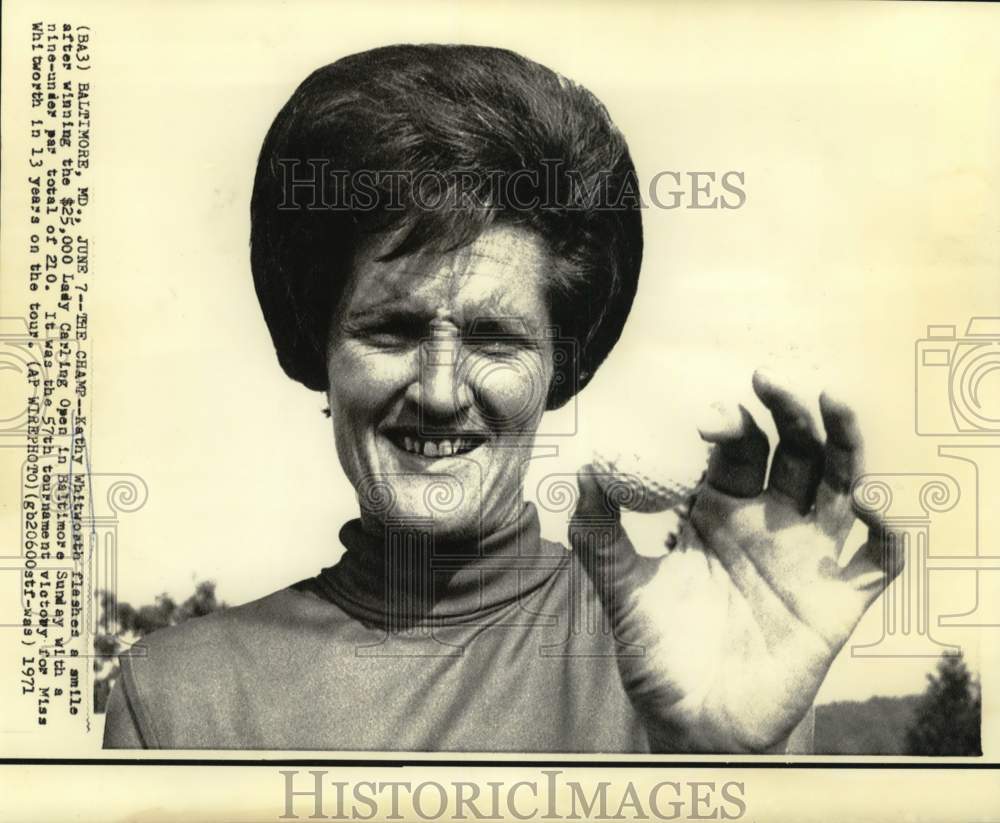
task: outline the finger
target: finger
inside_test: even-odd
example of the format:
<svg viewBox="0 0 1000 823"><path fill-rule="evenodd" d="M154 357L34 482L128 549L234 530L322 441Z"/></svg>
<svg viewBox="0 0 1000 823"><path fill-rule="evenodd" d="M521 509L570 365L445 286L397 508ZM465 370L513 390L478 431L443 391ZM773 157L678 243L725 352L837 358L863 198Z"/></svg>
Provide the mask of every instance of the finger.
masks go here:
<svg viewBox="0 0 1000 823"><path fill-rule="evenodd" d="M753 377L754 390L764 405L770 410L780 437L771 466L767 489L789 498L802 515L810 510L814 502L824 463L823 445L814 416L806 405L768 373L758 370Z"/></svg>
<svg viewBox="0 0 1000 823"><path fill-rule="evenodd" d="M568 535L571 547L579 554L582 563L610 614L614 614L616 610L624 601L626 593L641 582L647 562L654 562L653 558L644 558L638 554L621 524L620 510L615 500L617 479L614 474L602 475L589 465L579 471L577 477L579 496L575 510L570 522Z"/></svg>
<svg viewBox="0 0 1000 823"><path fill-rule="evenodd" d="M719 491L737 497L752 497L760 494L763 489L769 451L768 437L757 425L752 416L744 407L739 406L739 416L724 417L717 427L700 426L699 430L703 439L716 444L709 462L705 481Z"/></svg>
<svg viewBox="0 0 1000 823"><path fill-rule="evenodd" d="M852 490L856 479L863 473L864 455L864 443L855 413L846 403L825 392L820 395L820 409L826 434L823 472L816 498L817 522L825 532L841 540L845 539L853 523L855 513L852 504Z"/></svg>
<svg viewBox="0 0 1000 823"><path fill-rule="evenodd" d="M875 527L869 529L867 541L852 558L843 572L844 579L849 581L857 590L866 592L869 602L875 599L905 567L906 554L903 533L887 529Z"/></svg>
<svg viewBox="0 0 1000 823"><path fill-rule="evenodd" d="M577 521L612 526L620 523L621 511L615 499L615 495L605 493L605 487L612 488L618 481L614 472L601 472L591 464L582 467L577 474L578 497L575 510L571 520L571 529Z"/></svg>

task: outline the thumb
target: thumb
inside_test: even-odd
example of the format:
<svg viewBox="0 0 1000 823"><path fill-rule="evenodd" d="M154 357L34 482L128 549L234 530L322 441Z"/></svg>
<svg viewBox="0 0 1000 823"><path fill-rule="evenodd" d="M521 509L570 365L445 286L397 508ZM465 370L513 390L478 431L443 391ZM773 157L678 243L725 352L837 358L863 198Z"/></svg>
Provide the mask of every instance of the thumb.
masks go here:
<svg viewBox="0 0 1000 823"><path fill-rule="evenodd" d="M608 524L620 523L620 509L614 490L616 478L613 473L600 473L593 464L586 464L577 472L577 481L579 494L573 520L601 522Z"/></svg>
<svg viewBox="0 0 1000 823"><path fill-rule="evenodd" d="M612 592L632 585L644 558L637 553L621 523L621 513L617 502L626 487L613 474L599 473L591 464L579 469L577 477L579 496L575 511L569 523L569 541L572 548L576 551L602 597Z"/></svg>

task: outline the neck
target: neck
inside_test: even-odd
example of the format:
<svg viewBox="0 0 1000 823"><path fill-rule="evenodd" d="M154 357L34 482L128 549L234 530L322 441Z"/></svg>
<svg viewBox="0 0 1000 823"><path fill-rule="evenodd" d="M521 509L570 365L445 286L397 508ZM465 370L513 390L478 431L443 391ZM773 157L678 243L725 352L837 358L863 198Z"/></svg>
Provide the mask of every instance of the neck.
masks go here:
<svg viewBox="0 0 1000 823"><path fill-rule="evenodd" d="M511 507L497 516L476 518L470 523L454 523L443 517L386 517L384 513L375 513L362 509L358 522L362 531L370 540L379 541L383 544L390 544L396 535L423 536L428 540L432 540L438 550L453 553L462 553L463 549L473 549L494 536L519 527L529 520L538 517L531 504L521 502L518 507Z"/></svg>
<svg viewBox="0 0 1000 823"><path fill-rule="evenodd" d="M365 621L397 629L432 621L455 622L496 609L543 582L566 557L559 547L540 541L537 512L532 504L525 504L515 521L480 538L460 539L451 532L441 541L430 522L382 523L379 532L370 532L359 519L348 522L341 530L340 538L347 550L339 563L321 575L333 597L346 611Z"/></svg>

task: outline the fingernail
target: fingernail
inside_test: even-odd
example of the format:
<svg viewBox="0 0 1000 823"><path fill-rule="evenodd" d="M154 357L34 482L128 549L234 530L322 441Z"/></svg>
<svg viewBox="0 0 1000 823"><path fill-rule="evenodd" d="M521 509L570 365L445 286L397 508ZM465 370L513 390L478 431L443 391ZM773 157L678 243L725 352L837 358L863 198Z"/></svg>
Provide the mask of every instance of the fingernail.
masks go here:
<svg viewBox="0 0 1000 823"><path fill-rule="evenodd" d="M741 417L730 407L721 401L715 401L706 407L698 419L696 426L702 437L706 439L714 439L729 436L737 436L741 429Z"/></svg>
<svg viewBox="0 0 1000 823"><path fill-rule="evenodd" d="M851 408L848 402L839 392L828 389L824 389L820 395L819 401L821 410L836 412Z"/></svg>
<svg viewBox="0 0 1000 823"><path fill-rule="evenodd" d="M769 386L776 387L786 385L782 376L770 367L757 367L754 373L754 382L762 381Z"/></svg>

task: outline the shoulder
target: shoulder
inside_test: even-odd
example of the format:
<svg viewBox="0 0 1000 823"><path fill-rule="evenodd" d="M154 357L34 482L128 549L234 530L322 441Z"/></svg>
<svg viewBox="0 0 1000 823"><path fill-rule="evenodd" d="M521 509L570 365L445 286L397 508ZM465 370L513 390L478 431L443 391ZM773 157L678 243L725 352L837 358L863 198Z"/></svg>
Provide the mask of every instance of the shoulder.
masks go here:
<svg viewBox="0 0 1000 823"><path fill-rule="evenodd" d="M126 704L142 739L151 747L171 747L179 731L210 723L221 712L239 711L238 697L233 688L252 661L283 645L292 631L314 615L319 606L317 599L292 588L286 588L260 599L153 632L140 640L127 655L122 655L118 689L122 692L118 703Z"/></svg>
<svg viewBox="0 0 1000 823"><path fill-rule="evenodd" d="M245 635L259 636L261 632L278 629L285 623L293 620L302 595L292 589L286 588L246 604L221 610L205 616L191 619L177 625L162 629L145 636L137 643L129 657L133 665L143 662L161 669L175 665L180 666L193 657L213 656L224 653L231 645Z"/></svg>

